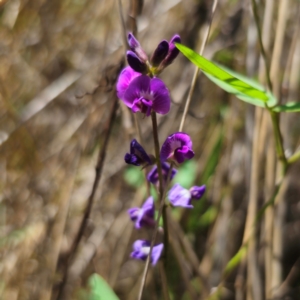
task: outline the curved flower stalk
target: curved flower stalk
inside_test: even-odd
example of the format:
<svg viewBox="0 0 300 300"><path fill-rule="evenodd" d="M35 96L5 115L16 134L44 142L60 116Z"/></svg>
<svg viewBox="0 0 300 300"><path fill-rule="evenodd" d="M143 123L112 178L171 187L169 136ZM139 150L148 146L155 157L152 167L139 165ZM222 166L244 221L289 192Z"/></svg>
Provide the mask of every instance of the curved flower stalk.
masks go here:
<svg viewBox="0 0 300 300"><path fill-rule="evenodd" d="M127 211L132 221L135 222L135 226L138 230L139 229L146 226L149 227L153 227L155 224L154 216L155 212L154 200L152 196L150 196L144 203L141 208L137 207L131 208Z"/></svg>
<svg viewBox="0 0 300 300"><path fill-rule="evenodd" d="M170 190L168 194L168 196L170 203L174 206L178 206L188 208L193 208L193 205L191 205L192 200L199 200L204 194L206 189L206 185L198 186L194 186L189 189L189 190L184 188L179 184L175 184Z"/></svg>
<svg viewBox="0 0 300 300"><path fill-rule="evenodd" d="M185 159L190 159L194 157L194 153L192 149L192 142L190 136L187 134L182 132L178 132L169 136L161 147L160 158L162 162L165 162L166 160L175 162L180 164L180 163L184 162Z"/></svg>
<svg viewBox="0 0 300 300"><path fill-rule="evenodd" d="M133 247L133 252L131 253L131 257L135 259L137 259L145 261L147 258L149 254L150 250L150 242L145 240L138 240L134 242ZM154 267L158 261L162 253L164 246L162 243L153 247L151 255L151 263Z"/></svg>

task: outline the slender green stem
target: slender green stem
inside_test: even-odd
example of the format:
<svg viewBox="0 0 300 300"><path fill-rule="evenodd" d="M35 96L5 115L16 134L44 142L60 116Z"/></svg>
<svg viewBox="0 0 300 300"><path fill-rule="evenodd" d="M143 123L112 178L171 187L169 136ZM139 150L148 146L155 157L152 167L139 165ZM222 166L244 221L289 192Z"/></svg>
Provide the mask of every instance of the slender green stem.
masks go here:
<svg viewBox="0 0 300 300"><path fill-rule="evenodd" d="M274 134L275 140L275 145L278 158L282 163L283 165L283 172L281 173L285 174L288 166L288 162L285 155L284 150L282 134L281 133L279 123L279 114L276 112L270 110L270 114L271 116Z"/></svg>
<svg viewBox="0 0 300 300"><path fill-rule="evenodd" d="M152 112L151 115L152 120L153 134L156 158L159 177L159 186L160 198L160 202L164 202L164 196L163 198L164 190L164 185L162 173L162 168L160 158L160 149L158 135L158 130L156 114L155 112ZM164 231L164 248L165 258L164 263L165 261L165 268L167 264L168 248L168 238L169 240L168 231L168 226L167 222L166 207L164 203L162 210L162 214ZM169 178L172 170L172 169L171 167L168 176Z"/></svg>
<svg viewBox="0 0 300 300"><path fill-rule="evenodd" d="M298 151L292 155L288 160L288 163L289 165L294 163L300 159L300 151Z"/></svg>

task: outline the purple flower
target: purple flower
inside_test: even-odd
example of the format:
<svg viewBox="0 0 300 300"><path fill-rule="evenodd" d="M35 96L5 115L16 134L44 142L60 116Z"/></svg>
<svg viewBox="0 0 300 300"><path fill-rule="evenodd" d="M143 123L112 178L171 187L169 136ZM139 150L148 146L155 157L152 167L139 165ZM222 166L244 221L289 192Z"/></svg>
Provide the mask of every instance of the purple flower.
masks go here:
<svg viewBox="0 0 300 300"><path fill-rule="evenodd" d="M198 200L202 197L205 192L206 188L205 185L201 186L194 186L188 190L184 188L177 183L170 190L168 194L169 201L170 201L173 206L179 206L187 208L193 208L192 204L191 206L191 201L194 200Z"/></svg>
<svg viewBox="0 0 300 300"><path fill-rule="evenodd" d="M145 240L138 240L134 242L133 247L133 252L131 253L131 257L135 259L143 260L144 261L146 260L148 255L149 255L150 249L150 242ZM161 255L164 246L162 243L153 247L151 255L151 263L154 267L158 261Z"/></svg>
<svg viewBox="0 0 300 300"><path fill-rule="evenodd" d="M157 167L156 165L155 167L153 167L151 171L148 173L147 178L148 181L155 185L158 183L159 183L159 177ZM164 181L165 182L167 181L167 177L169 173L170 167L171 166L167 163L162 163L162 173ZM172 168L170 179L171 181L175 175L176 175L177 171L176 169Z"/></svg>
<svg viewBox="0 0 300 300"><path fill-rule="evenodd" d="M127 106L131 108L134 113L139 111L149 116L152 110L160 114L167 114L170 109L170 97L169 92L163 81L157 78L151 78L145 75L141 75L133 79L125 92L123 97L120 97Z"/></svg>
<svg viewBox="0 0 300 300"><path fill-rule="evenodd" d="M178 132L169 136L164 143L161 148L160 157L161 161L164 162L167 160L172 160L178 163L182 163L185 159L189 159L193 158L194 154L194 153L192 149L192 142L188 134L182 132Z"/></svg>
<svg viewBox="0 0 300 300"><path fill-rule="evenodd" d="M128 209L128 213L132 221L135 222L135 227L138 229L145 226L153 227L155 224L154 216L155 212L155 209L153 197L150 196L144 203L141 208L136 207Z"/></svg>
<svg viewBox="0 0 300 300"><path fill-rule="evenodd" d="M120 74L118 78L117 85L116 84L117 94L118 98L123 99L123 97L129 85L133 79L141 75L140 73L136 72L129 66L125 68L124 68Z"/></svg>
<svg viewBox="0 0 300 300"><path fill-rule="evenodd" d="M143 148L136 140L137 139L133 139L131 142L130 147L130 153L126 153L124 159L127 164L131 164L137 166L144 165L142 164L151 165L152 163L151 159L149 156Z"/></svg>
<svg viewBox="0 0 300 300"><path fill-rule="evenodd" d="M129 33L128 36L128 42L129 46L133 52L137 54L141 61L145 62L149 59L148 58L137 39L136 39L132 33Z"/></svg>

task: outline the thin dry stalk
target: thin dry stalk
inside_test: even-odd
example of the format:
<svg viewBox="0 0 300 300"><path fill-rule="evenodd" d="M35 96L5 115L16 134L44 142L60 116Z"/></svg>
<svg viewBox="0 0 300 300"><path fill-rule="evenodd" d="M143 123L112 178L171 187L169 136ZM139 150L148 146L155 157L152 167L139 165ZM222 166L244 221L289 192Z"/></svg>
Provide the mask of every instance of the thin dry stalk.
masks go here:
<svg viewBox="0 0 300 300"><path fill-rule="evenodd" d="M276 33L271 65L270 74L273 85L273 93L280 102L280 93L281 87L280 76L277 75L280 74L280 64L283 46L284 36L286 28L287 21L290 2L289 0L281 0L279 4L278 11L278 20L276 28ZM280 259L282 250L282 246L281 229L275 226L273 230L273 256L276 251L276 257L273 257L272 264L272 274L271 289L277 287L281 284L282 280L282 267ZM279 220L275 220L275 224L283 222ZM281 205L279 201L277 205L278 207ZM282 165L281 168L285 168Z"/></svg>

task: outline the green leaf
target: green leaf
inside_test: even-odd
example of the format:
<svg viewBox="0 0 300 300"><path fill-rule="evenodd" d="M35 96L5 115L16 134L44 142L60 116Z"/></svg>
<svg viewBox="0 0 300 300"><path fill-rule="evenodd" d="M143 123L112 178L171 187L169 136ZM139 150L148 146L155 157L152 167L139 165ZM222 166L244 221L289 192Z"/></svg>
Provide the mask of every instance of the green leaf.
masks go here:
<svg viewBox="0 0 300 300"><path fill-rule="evenodd" d="M88 283L90 287L91 291L88 300L119 300L119 299L111 288L103 278L97 274L93 274L89 279Z"/></svg>
<svg viewBox="0 0 300 300"><path fill-rule="evenodd" d="M233 94L238 98L248 103L258 106L265 107L265 105L272 106L276 104L276 100L272 94L264 89L262 86L250 79L234 72L222 66L220 66L208 60L202 56L198 54L189 48L181 44L176 44L176 46L188 59L202 70L207 77L220 87L226 91Z"/></svg>
<svg viewBox="0 0 300 300"><path fill-rule="evenodd" d="M273 108L272 110L276 112L300 112L300 102L290 102L283 105L280 105Z"/></svg>

